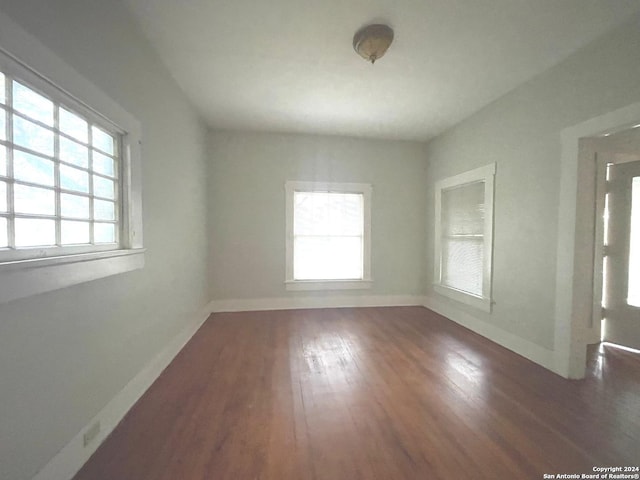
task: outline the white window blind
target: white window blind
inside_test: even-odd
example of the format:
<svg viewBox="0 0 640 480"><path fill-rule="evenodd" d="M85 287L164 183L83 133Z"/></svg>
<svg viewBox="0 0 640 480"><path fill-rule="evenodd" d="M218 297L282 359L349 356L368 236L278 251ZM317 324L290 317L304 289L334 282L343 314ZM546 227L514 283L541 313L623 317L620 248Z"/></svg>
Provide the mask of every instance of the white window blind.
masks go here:
<svg viewBox="0 0 640 480"><path fill-rule="evenodd" d="M493 205L496 164L494 163L452 176L438 181L435 186L435 237L434 292L490 313L493 301L492 296L493 216Z"/></svg>
<svg viewBox="0 0 640 480"><path fill-rule="evenodd" d="M443 285L482 297L483 287L483 265L485 209L484 205L485 187L484 182L477 182L442 191L441 224L442 233L441 242L442 250L441 281Z"/></svg>
<svg viewBox="0 0 640 480"><path fill-rule="evenodd" d="M295 191L293 201L293 280L356 280L363 279L364 273L364 195L359 193L313 192Z"/></svg>

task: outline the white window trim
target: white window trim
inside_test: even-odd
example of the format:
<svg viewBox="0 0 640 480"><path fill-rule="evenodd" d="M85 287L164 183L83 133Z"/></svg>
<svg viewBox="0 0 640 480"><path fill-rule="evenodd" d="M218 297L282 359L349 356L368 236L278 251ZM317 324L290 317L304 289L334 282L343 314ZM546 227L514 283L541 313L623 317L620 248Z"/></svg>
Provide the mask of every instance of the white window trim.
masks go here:
<svg viewBox="0 0 640 480"><path fill-rule="evenodd" d="M334 290L367 289L372 287L373 280L371 276L371 206L372 188L371 184L355 183L289 181L285 183L286 209L286 273L285 284L286 290ZM352 193L362 194L364 198L363 266L363 278L355 280L295 280L293 274L293 234L294 216L293 205L295 191L315 192Z"/></svg>
<svg viewBox="0 0 640 480"><path fill-rule="evenodd" d="M435 185L435 259L434 280L433 287L435 292L448 297L454 300L474 307L486 312L491 312L492 304L492 270L493 236L494 184L494 180L497 164L493 163L476 169L438 181ZM484 232L483 271L483 289L482 296L478 296L441 284L441 256L442 252L441 237L441 202L443 189L444 190L478 182L485 182L485 194L484 198L485 208Z"/></svg>
<svg viewBox="0 0 640 480"><path fill-rule="evenodd" d="M9 301L144 267L144 251L142 230L141 159L140 151L141 139L141 126L137 120L92 83L77 72L46 46L6 16L0 14L0 55L8 57L22 68L36 74L38 83L64 90L75 102L92 111L123 131L121 159L122 203L122 219L121 244L117 249L52 257L0 262L0 303Z"/></svg>

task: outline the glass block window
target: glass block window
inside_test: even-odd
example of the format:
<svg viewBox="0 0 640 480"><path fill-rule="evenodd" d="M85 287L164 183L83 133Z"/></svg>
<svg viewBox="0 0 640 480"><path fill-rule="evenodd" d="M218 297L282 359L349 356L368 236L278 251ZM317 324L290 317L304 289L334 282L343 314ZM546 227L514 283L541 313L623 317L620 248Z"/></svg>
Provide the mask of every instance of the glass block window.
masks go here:
<svg viewBox="0 0 640 480"><path fill-rule="evenodd" d="M43 84L41 78L33 82L0 71L0 260L8 260L115 249L120 245L121 189L120 183L121 149L121 134L105 120L56 88L39 88L33 84Z"/></svg>

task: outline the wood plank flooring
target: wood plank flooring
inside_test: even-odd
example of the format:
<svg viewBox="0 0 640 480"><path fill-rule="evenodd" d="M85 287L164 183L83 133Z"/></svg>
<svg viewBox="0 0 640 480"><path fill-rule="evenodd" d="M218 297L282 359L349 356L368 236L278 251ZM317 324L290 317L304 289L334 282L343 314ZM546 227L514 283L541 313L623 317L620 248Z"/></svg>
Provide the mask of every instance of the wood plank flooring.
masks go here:
<svg viewBox="0 0 640 480"><path fill-rule="evenodd" d="M591 473L594 466L638 465L640 459L640 356L600 345L591 353L588 378L582 381L568 381L422 307L334 309L213 314L74 479L79 480L250 480L542 479L544 473Z"/></svg>

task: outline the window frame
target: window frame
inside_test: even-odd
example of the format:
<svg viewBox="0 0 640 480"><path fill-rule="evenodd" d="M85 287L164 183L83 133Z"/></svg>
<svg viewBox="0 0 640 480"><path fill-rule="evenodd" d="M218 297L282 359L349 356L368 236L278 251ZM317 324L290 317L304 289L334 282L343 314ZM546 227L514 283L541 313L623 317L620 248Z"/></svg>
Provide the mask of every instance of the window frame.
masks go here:
<svg viewBox="0 0 640 480"><path fill-rule="evenodd" d="M118 131L120 149L118 177L119 210L117 214L120 243L74 247L33 247L13 251L29 251L29 256L0 256L0 304L9 301L137 269L144 267L144 253L142 221L141 168L141 125L136 119L91 82L82 76L47 47L8 17L0 15L0 64L5 73L32 88L55 102L83 115L88 112L90 121L111 134Z"/></svg>
<svg viewBox="0 0 640 480"><path fill-rule="evenodd" d="M435 185L435 235L434 276L433 287L435 292L459 302L472 306L486 312L491 312L492 306L492 272L494 213L494 188L496 168L496 164L492 163L457 175L440 180ZM482 295L479 296L442 284L442 195L444 191L480 182L485 183L484 194L485 215L483 230L483 274Z"/></svg>
<svg viewBox="0 0 640 480"><path fill-rule="evenodd" d="M287 181L285 185L286 207L286 248L285 285L287 290L333 290L366 289L371 288L373 280L371 274L371 207L372 185L363 183L314 182L300 181ZM363 194L363 279L345 280L340 279L298 280L294 279L294 192L342 193Z"/></svg>
<svg viewBox="0 0 640 480"><path fill-rule="evenodd" d="M17 145L13 139L0 142L7 146L8 157L15 157L15 152L24 152L51 161L54 166L54 172L61 166L76 168L88 173L90 185L93 174L114 181L115 188L114 197L111 201L116 204L115 220L103 222L115 225L115 242L102 243L41 246L10 248L0 247L0 265L10 262L48 258L79 254L118 250L122 248L126 235L123 220L124 202L123 193L126 187L123 178L124 164L123 145L124 131L116 125L45 80L39 75L5 54L0 49L0 71L5 75L6 91L10 90L10 81L16 81L46 98L56 105L79 115L86 121L90 127L95 125L113 137L115 153L111 156L116 163L115 177L108 177L93 170L91 164L85 168L75 166L58 158L57 149L51 156ZM70 194L88 198L90 202L103 199L98 195L64 189L56 181L52 187L16 179L8 170L7 187L19 185L45 189L56 194ZM0 105L0 113L6 112L7 130L12 131L11 120L14 115L37 125L42 125L37 121L16 110L13 105ZM53 133L55 144L59 142L58 138L66 138L76 141L59 130L56 121L53 126L45 127ZM38 215L24 215L9 211L5 218L46 218ZM56 214L47 216L57 222L76 219L63 217L56 208ZM8 207L11 211L13 200L8 191ZM95 222L95 214L89 213L91 217L88 221L91 225ZM86 146L89 152L94 149L91 145L77 142Z"/></svg>

